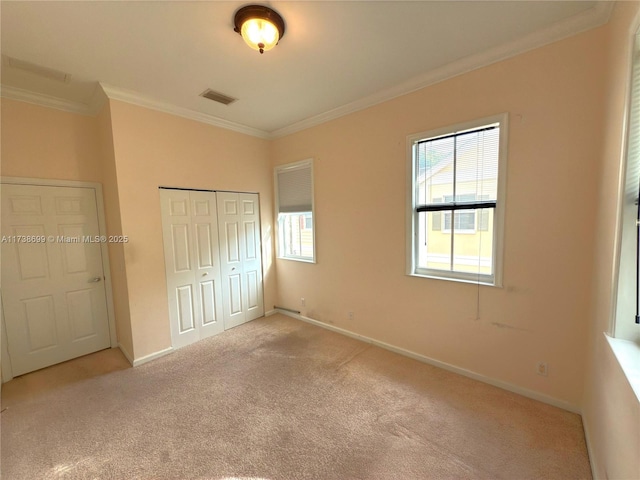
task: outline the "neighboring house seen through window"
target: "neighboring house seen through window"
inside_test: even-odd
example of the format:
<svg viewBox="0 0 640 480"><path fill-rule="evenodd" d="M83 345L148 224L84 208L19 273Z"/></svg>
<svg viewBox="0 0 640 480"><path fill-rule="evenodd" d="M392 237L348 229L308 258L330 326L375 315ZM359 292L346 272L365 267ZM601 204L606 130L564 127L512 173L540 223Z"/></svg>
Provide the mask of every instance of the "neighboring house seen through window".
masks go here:
<svg viewBox="0 0 640 480"><path fill-rule="evenodd" d="M478 282L493 285L500 285L502 229L504 205L504 185L506 146L506 114L420 134L409 137L410 189L408 196L408 218L407 265L409 275Z"/></svg>
<svg viewBox="0 0 640 480"><path fill-rule="evenodd" d="M313 212L313 183L312 160L304 161L280 166L275 168L275 175L277 198L277 222L278 244L277 249L279 258L283 258L311 262L315 261L314 221Z"/></svg>

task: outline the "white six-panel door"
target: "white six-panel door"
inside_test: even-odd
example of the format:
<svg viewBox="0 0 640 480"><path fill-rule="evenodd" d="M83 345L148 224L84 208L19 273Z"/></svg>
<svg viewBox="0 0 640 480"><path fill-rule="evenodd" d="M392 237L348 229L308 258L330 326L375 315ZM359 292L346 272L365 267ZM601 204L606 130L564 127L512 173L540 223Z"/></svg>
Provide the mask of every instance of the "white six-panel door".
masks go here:
<svg viewBox="0 0 640 480"><path fill-rule="evenodd" d="M225 324L225 330L262 316L264 312L262 284L261 250L258 194L217 192L219 235L220 233L220 253L222 280L222 293Z"/></svg>
<svg viewBox="0 0 640 480"><path fill-rule="evenodd" d="M258 194L194 191L175 189L160 189L169 309L173 348L179 348L264 315L262 281L261 252Z"/></svg>
<svg viewBox="0 0 640 480"><path fill-rule="evenodd" d="M100 235L95 192L92 188L15 185L3 184L2 189L2 298L9 355L14 376L19 375L109 347L110 339L101 249L100 243L89 241L89 237L94 239Z"/></svg>
<svg viewBox="0 0 640 480"><path fill-rule="evenodd" d="M165 249L165 259L172 341L173 347L178 348L215 334L224 330L221 300L221 290L220 269L218 257L218 233L216 201L215 193L172 189L160 189L163 226L163 237Z"/></svg>

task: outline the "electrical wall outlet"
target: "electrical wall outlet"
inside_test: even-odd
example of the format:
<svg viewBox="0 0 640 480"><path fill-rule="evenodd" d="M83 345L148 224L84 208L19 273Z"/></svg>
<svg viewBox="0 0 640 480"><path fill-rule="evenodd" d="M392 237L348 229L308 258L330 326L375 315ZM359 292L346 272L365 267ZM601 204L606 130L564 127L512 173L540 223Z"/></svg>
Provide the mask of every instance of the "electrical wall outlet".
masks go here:
<svg viewBox="0 0 640 480"><path fill-rule="evenodd" d="M302 307L306 306L306 301L304 297L302 297L301 300L301 306L304 306Z"/></svg>
<svg viewBox="0 0 640 480"><path fill-rule="evenodd" d="M538 362L536 369L536 373L539 375L544 376L548 376L548 364L545 362Z"/></svg>
<svg viewBox="0 0 640 480"><path fill-rule="evenodd" d="M354 320L354 312L350 312L352 311L348 312L348 319L350 320Z"/></svg>

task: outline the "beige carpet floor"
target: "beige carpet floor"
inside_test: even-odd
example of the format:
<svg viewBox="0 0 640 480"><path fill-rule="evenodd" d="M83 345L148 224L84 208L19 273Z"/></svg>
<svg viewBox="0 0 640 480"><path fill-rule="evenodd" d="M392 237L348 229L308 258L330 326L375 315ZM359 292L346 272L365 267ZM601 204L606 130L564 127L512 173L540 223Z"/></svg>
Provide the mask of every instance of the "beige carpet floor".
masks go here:
<svg viewBox="0 0 640 480"><path fill-rule="evenodd" d="M579 416L280 315L253 321L134 369L128 367L118 350L108 350L18 378L2 386L1 479L271 479L591 479L581 421Z"/></svg>

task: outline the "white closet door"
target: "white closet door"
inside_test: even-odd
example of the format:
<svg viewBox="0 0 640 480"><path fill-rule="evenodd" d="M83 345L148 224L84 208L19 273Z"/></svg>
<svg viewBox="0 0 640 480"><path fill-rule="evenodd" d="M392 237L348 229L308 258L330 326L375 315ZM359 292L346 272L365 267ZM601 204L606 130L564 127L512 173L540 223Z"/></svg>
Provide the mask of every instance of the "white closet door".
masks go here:
<svg viewBox="0 0 640 480"><path fill-rule="evenodd" d="M95 192L92 188L13 185L4 184L2 188L2 297L9 355L14 376L19 375L109 347L110 341L101 250L100 242L91 241L100 235Z"/></svg>
<svg viewBox="0 0 640 480"><path fill-rule="evenodd" d="M247 321L255 319L264 315L264 310L262 280L261 245L260 232L259 207L259 199L257 194L239 194L244 241L244 249L242 257L243 267L243 279L245 286L245 309Z"/></svg>
<svg viewBox="0 0 640 480"><path fill-rule="evenodd" d="M217 192L218 204L218 222L219 226L224 320L225 330L256 318L264 314L262 286L259 211L258 194L244 194L224 192Z"/></svg>
<svg viewBox="0 0 640 480"><path fill-rule="evenodd" d="M182 190L160 189L166 274L172 341L173 348L179 348L220 332L224 329L221 309L220 273L218 261L218 245L215 192L193 192Z"/></svg>
<svg viewBox="0 0 640 480"><path fill-rule="evenodd" d="M190 192L192 211L192 228L194 240L195 258L195 280L197 289L198 309L200 316L199 330L201 339L219 333L224 330L222 307L221 277L219 257L217 212L216 203L216 197L214 192L195 192Z"/></svg>

